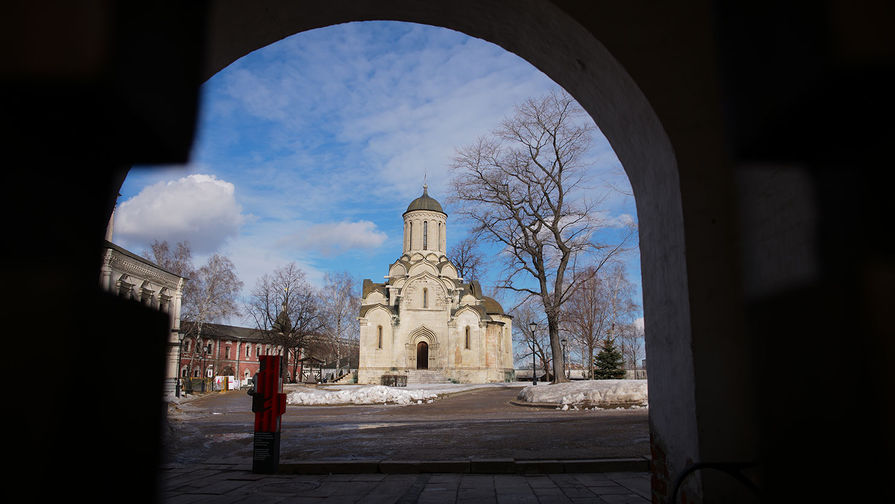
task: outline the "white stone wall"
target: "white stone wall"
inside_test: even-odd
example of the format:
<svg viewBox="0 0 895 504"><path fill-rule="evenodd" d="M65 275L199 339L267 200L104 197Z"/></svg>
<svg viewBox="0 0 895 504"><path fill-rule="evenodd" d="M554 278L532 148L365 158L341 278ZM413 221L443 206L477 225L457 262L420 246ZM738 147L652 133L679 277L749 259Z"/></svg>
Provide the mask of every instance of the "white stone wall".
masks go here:
<svg viewBox="0 0 895 504"><path fill-rule="evenodd" d="M175 383L178 374L180 317L181 313L182 292L186 279L164 270L145 259L119 248L108 246L104 253L100 276L100 285L103 290L131 299L135 300L169 315L169 329L165 393L173 396Z"/></svg>
<svg viewBox="0 0 895 504"><path fill-rule="evenodd" d="M404 240L403 253L432 251L444 254L446 250L446 215L439 212L424 210L407 212L404 216ZM428 231L426 236L424 241L424 230Z"/></svg>

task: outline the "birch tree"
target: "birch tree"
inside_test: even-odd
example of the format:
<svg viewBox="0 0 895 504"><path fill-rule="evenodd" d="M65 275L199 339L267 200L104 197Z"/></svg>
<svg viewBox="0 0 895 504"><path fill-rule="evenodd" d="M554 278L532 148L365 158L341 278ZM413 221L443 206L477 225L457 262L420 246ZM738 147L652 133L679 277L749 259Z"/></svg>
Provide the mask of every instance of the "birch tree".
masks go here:
<svg viewBox="0 0 895 504"><path fill-rule="evenodd" d="M187 278L183 289L181 305L181 319L188 322L180 325L184 333L184 341L192 341L191 348L200 348L203 344L205 324L223 321L240 313L238 299L243 284L237 276L235 266L228 257L218 254L212 255L203 266L197 269L193 267L190 247L187 242L180 242L172 249L166 241L154 241L151 246L151 254L145 254L160 266L167 270ZM188 369L190 375L195 363L195 352L189 352ZM202 370L203 377L206 370Z"/></svg>
<svg viewBox="0 0 895 504"><path fill-rule="evenodd" d="M613 263L598 271L593 267L585 268L574 275L573 280L578 286L563 308L563 325L572 340L583 348L583 359L588 368L588 377L592 379L594 375L594 361L595 353L605 339L618 337L620 327L626 327L639 306L633 301L633 286L627 278L623 264Z"/></svg>
<svg viewBox="0 0 895 504"><path fill-rule="evenodd" d="M350 353L358 350L359 330L359 324L357 317L360 307L360 297L356 291L357 282L348 272L340 273L327 273L324 278L324 285L320 293L320 297L325 323L325 342L331 353L335 356L337 369L341 367L343 357L350 359Z"/></svg>

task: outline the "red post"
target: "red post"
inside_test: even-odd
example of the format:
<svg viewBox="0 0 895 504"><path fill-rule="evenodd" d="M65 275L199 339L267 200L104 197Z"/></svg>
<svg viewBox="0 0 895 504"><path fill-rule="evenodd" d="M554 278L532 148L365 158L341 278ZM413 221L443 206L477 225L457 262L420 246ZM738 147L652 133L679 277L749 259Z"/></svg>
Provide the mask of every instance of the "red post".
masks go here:
<svg viewBox="0 0 895 504"><path fill-rule="evenodd" d="M253 472L258 473L271 474L277 471L279 460L281 417L286 408L286 395L282 393L283 384L281 374L281 356L275 355L259 356L260 366L259 372L253 377L254 385L249 392L253 399L252 404L252 410L255 414L254 437Z"/></svg>

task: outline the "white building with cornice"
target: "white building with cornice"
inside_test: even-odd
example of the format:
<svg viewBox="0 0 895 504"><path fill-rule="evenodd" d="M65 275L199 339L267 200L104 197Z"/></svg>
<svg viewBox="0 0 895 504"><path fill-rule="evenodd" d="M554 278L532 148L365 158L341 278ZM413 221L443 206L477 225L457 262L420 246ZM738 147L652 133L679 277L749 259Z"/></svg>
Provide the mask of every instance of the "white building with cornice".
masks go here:
<svg viewBox="0 0 895 504"><path fill-rule="evenodd" d="M164 393L169 396L174 395L179 367L181 305L184 285L188 279L166 270L158 265L111 242L112 232L112 219L107 230L100 276L100 285L102 289L122 297L140 302L149 307L167 314L169 318L169 326Z"/></svg>
<svg viewBox="0 0 895 504"><path fill-rule="evenodd" d="M360 330L358 383L380 384L384 375L407 375L410 383L451 380L462 384L513 381L512 317L505 314L497 301L484 295L478 282L466 282L458 276L457 270L446 255L447 233L446 225L447 215L437 201L429 195L425 186L423 195L411 202L404 214L403 254L390 266L384 283L375 283L368 279L363 280L362 304L359 312Z"/></svg>

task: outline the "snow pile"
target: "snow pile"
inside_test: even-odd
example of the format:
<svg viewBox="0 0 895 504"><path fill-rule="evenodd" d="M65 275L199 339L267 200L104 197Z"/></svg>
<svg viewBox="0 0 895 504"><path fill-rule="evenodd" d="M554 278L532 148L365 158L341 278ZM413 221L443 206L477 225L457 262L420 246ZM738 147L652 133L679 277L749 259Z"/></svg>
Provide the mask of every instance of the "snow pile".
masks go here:
<svg viewBox="0 0 895 504"><path fill-rule="evenodd" d="M517 400L534 403L546 403L560 405L565 409L571 406L610 408L621 407L644 407L648 405L647 380L586 380L555 384L546 384L525 387L517 396Z"/></svg>
<svg viewBox="0 0 895 504"><path fill-rule="evenodd" d="M377 385L354 387L342 390L327 390L312 388L304 388L287 394L287 404L296 405L323 405L346 404L394 404L405 405L413 403L431 402L439 394L429 390L398 388Z"/></svg>

